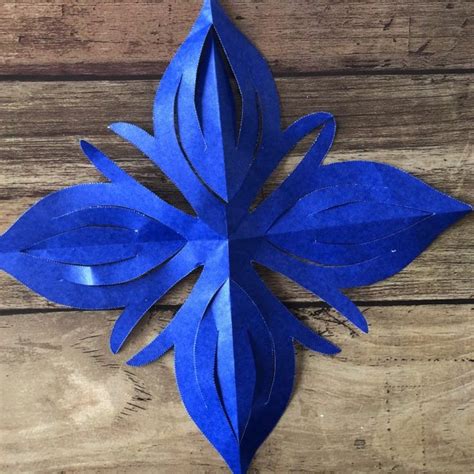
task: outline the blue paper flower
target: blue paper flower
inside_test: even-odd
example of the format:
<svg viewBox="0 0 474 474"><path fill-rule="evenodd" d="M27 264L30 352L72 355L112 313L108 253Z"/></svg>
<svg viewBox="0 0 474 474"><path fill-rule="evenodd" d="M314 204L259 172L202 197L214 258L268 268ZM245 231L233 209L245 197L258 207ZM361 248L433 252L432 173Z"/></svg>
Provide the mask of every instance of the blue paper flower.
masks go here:
<svg viewBox="0 0 474 474"><path fill-rule="evenodd" d="M470 207L440 193L402 171L386 165L369 162L355 162L321 165L334 140L336 125L331 113L317 113L304 117L285 130L281 130L278 94L270 70L258 52L227 18L215 0L207 0L189 36L166 71L155 99L153 136L131 124L117 123L110 128L144 153L167 175L194 208L195 217L176 209L129 176L92 145L82 141L82 150L110 182L77 186L51 194L27 211L0 239L0 267L38 293L55 302L81 309L125 308L112 330L111 349L117 352L145 313L169 290L197 268L203 268L194 289L167 328L128 363L137 366L152 362L174 347L177 381L184 404L196 424L236 474L246 471L256 451L280 419L291 395L295 369L293 341L324 354L336 354L339 349L301 324L265 286L254 271L254 261L284 275L316 294L363 331L367 331L366 319L340 289L368 285L396 274L422 252L435 237L470 211ZM252 213L249 209L258 193L278 164L307 134L319 128L319 135L293 173Z"/></svg>

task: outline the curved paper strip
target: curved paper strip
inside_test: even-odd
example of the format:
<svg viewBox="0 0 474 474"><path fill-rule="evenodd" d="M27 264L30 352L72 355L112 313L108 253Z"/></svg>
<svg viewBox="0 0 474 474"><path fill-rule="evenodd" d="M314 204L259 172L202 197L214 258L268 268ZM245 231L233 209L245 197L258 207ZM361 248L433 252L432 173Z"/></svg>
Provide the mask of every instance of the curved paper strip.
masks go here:
<svg viewBox="0 0 474 474"><path fill-rule="evenodd" d="M173 287L200 265L200 261L196 258L196 254L193 243L189 243L183 249L168 262L158 269L154 276L156 283L154 289L154 299L145 299L139 304L135 302L129 305L117 320L113 328L110 340L111 351L115 353L119 351L126 339L137 324L147 311Z"/></svg>
<svg viewBox="0 0 474 474"><path fill-rule="evenodd" d="M95 266L121 262L135 258L141 254L149 252L161 254L163 261L184 245L185 239L168 227L149 217L134 210L121 207L105 206L107 207L93 207L73 212L43 223L43 231L48 230L48 224L54 224L48 231L53 234L28 247L21 250L26 253L47 260L74 265ZM62 229L60 233L54 234L58 229Z"/></svg>
<svg viewBox="0 0 474 474"><path fill-rule="evenodd" d="M214 256L207 262L202 273L188 298L167 327L152 341L129 361L129 365L136 366L140 366L148 364L157 360L172 347L181 340L184 344L190 340L194 341L197 333L188 328L193 326L195 331L212 300L219 289L224 283L227 277L225 268L215 264L223 259L225 254L223 247L215 248ZM191 339L186 338L190 334Z"/></svg>
<svg viewBox="0 0 474 474"><path fill-rule="evenodd" d="M92 224L88 226L75 228L42 240L28 248L21 250L26 253L43 259L65 264L86 266L103 265L122 262L136 258L139 250L139 245L136 241L135 230L122 227L114 227L96 226ZM108 252L103 252L106 245Z"/></svg>
<svg viewBox="0 0 474 474"><path fill-rule="evenodd" d="M204 220L217 232L224 232L224 210L217 200L201 182L193 169L189 166L184 157L180 157L181 152L175 143L169 143L174 136L168 134L162 140L167 142L160 146L156 139L135 125L123 123L117 123L110 126L111 130L135 146L154 162L179 189L202 220ZM168 111L173 114L174 110Z"/></svg>
<svg viewBox="0 0 474 474"><path fill-rule="evenodd" d="M188 235L189 229L194 227L196 221L190 216L172 206L143 186L121 169L108 157L95 147L82 139L81 146L84 153L98 170L107 178L111 181L122 185L124 190L137 195L130 198L137 200L141 199L142 206L151 205L153 210L149 211L151 217L154 217L164 224L172 228L182 235ZM141 135L140 143L146 142ZM133 210L136 207L131 206Z"/></svg>
<svg viewBox="0 0 474 474"><path fill-rule="evenodd" d="M80 145L83 152L100 172L109 180L112 182L117 182L135 184L135 180L119 167L96 147L85 140L81 140Z"/></svg>
<svg viewBox="0 0 474 474"><path fill-rule="evenodd" d="M313 293L332 306L356 326L364 332L368 332L368 325L363 315L353 303L344 295L339 290L337 286L331 286L331 282L327 282L324 278L325 270L310 265L282 252L269 244L264 244L259 249L256 261L270 269L286 276Z"/></svg>
<svg viewBox="0 0 474 474"><path fill-rule="evenodd" d="M284 157L296 147L298 143L310 133L321 127L321 131L307 153L303 161L307 164L305 171L309 168L315 171L325 158L331 147L336 128L335 118L329 113L325 112L318 112L301 118L294 123L284 132L274 138L273 143L261 148L259 154L253 163L240 190L231 204L230 222L229 228L239 228L237 232L247 233L252 228L256 236L261 231L259 225L262 214L271 213L271 217L264 222L272 222L282 211L277 208L273 209L270 205L263 209L264 203L259 206L259 213L253 213L253 217L247 220L247 214L251 205L254 201L261 188Z"/></svg>
<svg viewBox="0 0 474 474"><path fill-rule="evenodd" d="M296 182L306 187L300 191L304 193L307 186L307 174L314 175L332 147L336 131L336 123L332 114L325 112L318 112L301 118L290 126L279 138L275 147L266 152L264 159L256 160L243 186L241 194L246 193L251 200L246 202L247 207L251 204L257 193L284 157L304 138L319 127L321 130L300 164L282 185L273 193L272 197L260 205L258 214L264 214L270 211L273 218L283 211L276 204L281 196L287 194L293 195L296 191L295 186ZM254 221L258 223L258 217Z"/></svg>
<svg viewBox="0 0 474 474"><path fill-rule="evenodd" d="M250 460L259 447L274 428L283 414L291 396L295 373L293 339L298 341L312 349L325 354L335 354L339 352L338 348L304 326L274 297L261 281L255 271L249 267L243 268L242 279L243 287L264 316L274 342L275 351L274 358L274 377L270 392L262 391L257 391L254 401L251 417L247 426L246 434L242 441L245 455ZM263 369L268 372L268 367Z"/></svg>

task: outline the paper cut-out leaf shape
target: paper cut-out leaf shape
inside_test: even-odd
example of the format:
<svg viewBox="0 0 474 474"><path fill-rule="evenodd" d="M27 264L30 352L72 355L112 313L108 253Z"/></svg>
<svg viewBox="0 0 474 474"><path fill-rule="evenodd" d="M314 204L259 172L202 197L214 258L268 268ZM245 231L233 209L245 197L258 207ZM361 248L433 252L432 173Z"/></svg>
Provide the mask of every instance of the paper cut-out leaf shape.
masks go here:
<svg viewBox="0 0 474 474"><path fill-rule="evenodd" d="M200 276L190 295L167 327L128 363L138 366L150 363L174 347L177 383L185 406L198 427L219 452L234 473L245 473L256 451L282 416L291 394L295 370L293 341L324 354L336 354L340 349L303 325L266 287L252 266L255 262L284 275L316 294L363 331L369 330L363 314L341 291L346 288L370 284L396 274L418 256L438 235L470 211L470 207L435 190L415 178L390 166L366 161L321 165L335 138L335 119L327 112L310 114L282 131L277 90L268 65L246 38L234 27L215 0L206 0L194 27L164 75L155 99L153 135L132 124L116 123L110 129L142 151L167 175L189 202L197 215L191 216L173 207L129 176L94 146L82 141L82 150L109 182L72 187L49 195L26 212L0 239L0 267L38 293L55 302L81 309L124 308L111 333L110 346L114 353L120 349L144 314L166 293L191 272L200 268ZM319 134L294 172L253 211L249 210L259 191L283 158L305 137L319 128Z"/></svg>

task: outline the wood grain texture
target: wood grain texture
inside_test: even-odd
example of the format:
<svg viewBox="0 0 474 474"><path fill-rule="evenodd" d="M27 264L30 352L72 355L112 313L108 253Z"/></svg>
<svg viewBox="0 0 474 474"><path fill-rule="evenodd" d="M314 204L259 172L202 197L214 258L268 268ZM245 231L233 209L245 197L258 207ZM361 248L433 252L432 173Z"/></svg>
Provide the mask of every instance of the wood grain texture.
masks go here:
<svg viewBox="0 0 474 474"><path fill-rule="evenodd" d="M439 189L467 202L474 202L474 158L470 128L474 117L473 85L470 75L331 77L281 79L277 80L282 99L283 122L285 126L301 116L316 110L332 110L339 122L339 132L327 162L359 159L379 161L400 167ZM30 82L0 83L0 183L0 231L5 230L20 214L41 197L63 186L99 180L99 175L79 151L78 138L87 138L105 151L127 170L166 199L184 208L185 204L175 189L146 159L107 130L106 125L119 120L135 122L151 130L151 111L156 81L92 81L88 82ZM348 292L351 297L364 301L449 299L467 299L473 297L474 264L474 217L469 217L446 233L424 254L399 275L377 285ZM0 274L0 307L4 309L43 307L48 304L6 275ZM308 292L281 278L267 275L274 291L287 301L316 301ZM264 191L265 196L295 167L314 138L312 134L276 171ZM183 291L173 291L164 303L171 304L182 302L184 292L190 285L183 285Z"/></svg>
<svg viewBox="0 0 474 474"><path fill-rule="evenodd" d="M357 473L380 472L419 473L469 473L474 465L474 389L472 321L474 314L474 219L472 215L438 239L425 253L400 274L380 284L348 293L359 302L370 324L370 335L361 335L336 313L315 303L315 298L286 280L261 272L272 288L303 321L342 347L343 353L331 359L298 348L295 394L280 424L260 450L251 473ZM332 111L339 122L339 132L328 162L357 159L372 160L399 166L437 188L467 202L474 203L473 102L474 3L469 0L221 0L234 22L264 52L278 80L282 101L283 127L305 114L318 110ZM193 22L202 0L56 1L0 1L0 234L28 207L43 196L62 187L101 179L79 150L78 138L87 138L114 158L120 165L166 199L187 210L186 202L155 167L105 129L113 121L131 121L151 130L152 103L157 82ZM118 312L78 312L51 305L0 271L0 473L194 473L227 472L221 459L205 440L185 412L174 384L173 354L140 370L125 366L125 361L165 326L189 290L196 275L180 285L144 318L122 353L114 357L108 350L109 333ZM259 199L269 194L299 161L314 137L307 138L273 175Z"/></svg>
<svg viewBox="0 0 474 474"><path fill-rule="evenodd" d="M474 423L473 336L466 328L472 324L474 305L363 308L371 327L370 336L361 336L349 327L331 310L298 309L299 318L343 347L342 354L332 359L298 348L297 353L298 373L294 395L286 414L260 451L250 472L434 472L467 473L474 462L472 427ZM0 321L1 340L0 351L1 401L0 471L7 473L30 472L139 472L182 473L226 472L223 463L188 418L175 387L172 353L153 365L138 369L123 365L128 357L165 325L171 316L170 312L160 312L148 317L136 331L124 352L115 357L107 351L108 336L115 314L77 312L4 317Z"/></svg>
<svg viewBox="0 0 474 474"><path fill-rule="evenodd" d="M262 51L276 74L317 73L325 71L383 71L390 70L473 69L473 9L471 0L295 0L291 1L269 0L223 0L223 4L231 17ZM201 0L163 1L134 0L118 2L91 0L81 2L63 1L53 2L28 2L4 1L0 6L0 75L27 76L40 74L46 76L68 75L129 76L158 75L162 73L176 49L186 36L201 5Z"/></svg>

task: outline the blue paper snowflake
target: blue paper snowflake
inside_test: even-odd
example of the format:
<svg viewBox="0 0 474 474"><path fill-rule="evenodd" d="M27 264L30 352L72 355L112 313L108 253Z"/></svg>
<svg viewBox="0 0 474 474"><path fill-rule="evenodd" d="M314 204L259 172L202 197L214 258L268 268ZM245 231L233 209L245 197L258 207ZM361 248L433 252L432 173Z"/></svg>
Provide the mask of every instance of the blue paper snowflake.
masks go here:
<svg viewBox="0 0 474 474"><path fill-rule="evenodd" d="M373 162L351 162L321 165L334 140L336 125L331 113L315 113L302 118L285 130L281 130L278 94L270 70L259 53L226 17L216 0L207 0L190 34L165 73L157 93L154 110L154 136L131 124L113 124L110 129L137 147L158 166L179 189L195 211L196 217L176 209L129 176L92 145L82 141L82 150L110 182L77 186L51 194L32 207L0 239L0 267L36 292L57 303L88 310L125 308L112 330L111 351L117 352L144 314L170 289L196 269L203 268L195 287L168 327L128 363L137 366L152 362L174 347L177 383L190 416L236 474L246 471L255 453L281 417L290 398L295 372L294 341L323 354L336 354L339 349L301 324L262 282L252 266L255 262L282 274L317 295L363 331L367 331L366 319L340 289L372 284L397 273L425 249L435 237L470 211L470 207L437 191L398 169ZM293 173L251 213L252 202L275 168L300 140L318 128L320 134Z"/></svg>

